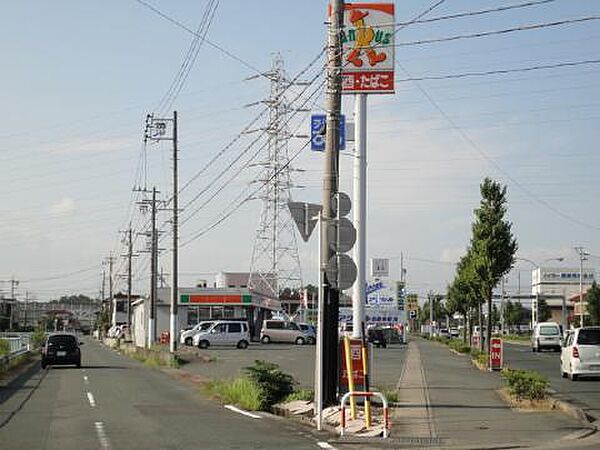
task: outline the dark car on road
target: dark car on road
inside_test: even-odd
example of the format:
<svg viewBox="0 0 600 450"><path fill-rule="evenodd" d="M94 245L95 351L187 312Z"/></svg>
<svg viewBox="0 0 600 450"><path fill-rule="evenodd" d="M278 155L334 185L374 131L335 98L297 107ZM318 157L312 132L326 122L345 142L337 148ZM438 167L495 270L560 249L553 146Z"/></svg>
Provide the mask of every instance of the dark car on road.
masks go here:
<svg viewBox="0 0 600 450"><path fill-rule="evenodd" d="M80 345L82 344L75 335L65 333L61 334L57 333L51 335L46 339L46 343L42 349L42 359L41 364L43 369L51 365L74 365L81 368L81 356Z"/></svg>
<svg viewBox="0 0 600 450"><path fill-rule="evenodd" d="M378 348L382 347L385 348L387 347L387 340L383 329L379 328L373 328L368 330L368 341L374 344Z"/></svg>

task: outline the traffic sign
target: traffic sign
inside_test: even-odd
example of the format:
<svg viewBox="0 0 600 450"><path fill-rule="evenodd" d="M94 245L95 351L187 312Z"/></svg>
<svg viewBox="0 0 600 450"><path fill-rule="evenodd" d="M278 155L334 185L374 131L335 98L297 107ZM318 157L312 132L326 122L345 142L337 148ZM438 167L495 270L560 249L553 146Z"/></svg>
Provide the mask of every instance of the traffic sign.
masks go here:
<svg viewBox="0 0 600 450"><path fill-rule="evenodd" d="M344 253L349 251L355 244L357 235L356 230L350 220L344 217L332 220L328 223L327 230L328 241L331 249L338 253Z"/></svg>
<svg viewBox="0 0 600 450"><path fill-rule="evenodd" d="M316 151L325 151L326 122L326 115L322 114L316 114L311 116L311 150ZM340 150L345 150L345 116L340 114L339 129L339 134L340 138L339 147Z"/></svg>
<svg viewBox="0 0 600 450"><path fill-rule="evenodd" d="M303 202L288 202L288 208L293 219L304 242L307 242L315 227L318 220L318 215L322 208L322 206L318 204L307 203Z"/></svg>
<svg viewBox="0 0 600 450"><path fill-rule="evenodd" d="M344 217L350 212L352 204L350 197L346 193L342 192L338 192L337 195L332 196L332 201L331 205L334 216ZM340 210L338 215L338 203L340 206Z"/></svg>
<svg viewBox="0 0 600 450"><path fill-rule="evenodd" d="M356 279L357 272L357 268L353 260L347 254L339 254L331 257L327 265L326 270L327 280L331 286L340 290L344 290L350 288Z"/></svg>
<svg viewBox="0 0 600 450"><path fill-rule="evenodd" d="M490 341L490 370L501 370L503 366L503 344L502 339L497 337L493 337Z"/></svg>

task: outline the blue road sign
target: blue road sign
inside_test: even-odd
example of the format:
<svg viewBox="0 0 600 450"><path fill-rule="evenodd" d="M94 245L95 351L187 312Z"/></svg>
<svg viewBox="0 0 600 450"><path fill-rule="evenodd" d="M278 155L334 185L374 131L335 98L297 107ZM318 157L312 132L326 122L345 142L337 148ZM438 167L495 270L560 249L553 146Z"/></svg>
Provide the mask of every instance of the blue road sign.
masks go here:
<svg viewBox="0 0 600 450"><path fill-rule="evenodd" d="M321 114L311 115L311 150L316 151L325 151L325 146L326 120L326 115ZM340 115L340 150L345 150L345 115Z"/></svg>

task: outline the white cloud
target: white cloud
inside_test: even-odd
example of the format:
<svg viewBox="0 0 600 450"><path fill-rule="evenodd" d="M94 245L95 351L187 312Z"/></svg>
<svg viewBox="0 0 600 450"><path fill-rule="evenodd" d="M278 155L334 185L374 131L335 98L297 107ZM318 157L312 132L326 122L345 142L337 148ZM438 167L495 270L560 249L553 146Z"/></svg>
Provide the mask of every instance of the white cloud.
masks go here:
<svg viewBox="0 0 600 450"><path fill-rule="evenodd" d="M76 211L77 207L75 202L72 198L66 197L57 202L50 205L49 210L50 214L54 216L64 216L73 215Z"/></svg>

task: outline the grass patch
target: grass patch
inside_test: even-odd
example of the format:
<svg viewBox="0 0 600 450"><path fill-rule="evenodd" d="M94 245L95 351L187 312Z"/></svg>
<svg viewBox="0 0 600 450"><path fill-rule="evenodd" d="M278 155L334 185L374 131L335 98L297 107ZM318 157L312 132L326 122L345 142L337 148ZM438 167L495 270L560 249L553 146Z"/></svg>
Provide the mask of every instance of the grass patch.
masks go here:
<svg viewBox="0 0 600 450"><path fill-rule="evenodd" d="M300 390L295 390L285 398L284 402L299 401L299 400L304 401L314 401L314 391L311 389L298 389Z"/></svg>
<svg viewBox="0 0 600 450"><path fill-rule="evenodd" d="M381 392L385 397L389 403L397 403L399 400L399 395L398 391L394 388L385 388L387 387L380 388L376 388L372 390L376 391ZM379 401L377 397L374 397L375 401Z"/></svg>
<svg viewBox="0 0 600 450"><path fill-rule="evenodd" d="M459 339L451 339L447 344L449 347L458 352L463 354L467 354L471 352L471 348L470 346Z"/></svg>
<svg viewBox="0 0 600 450"><path fill-rule="evenodd" d="M221 400L222 402L236 405L244 409L253 411L264 410L263 391L257 383L247 377L241 377L230 381L215 380L207 382L203 386L203 391L208 394Z"/></svg>
<svg viewBox="0 0 600 450"><path fill-rule="evenodd" d="M0 339L0 356L4 356L9 354L10 350L10 345L8 340L4 339Z"/></svg>

